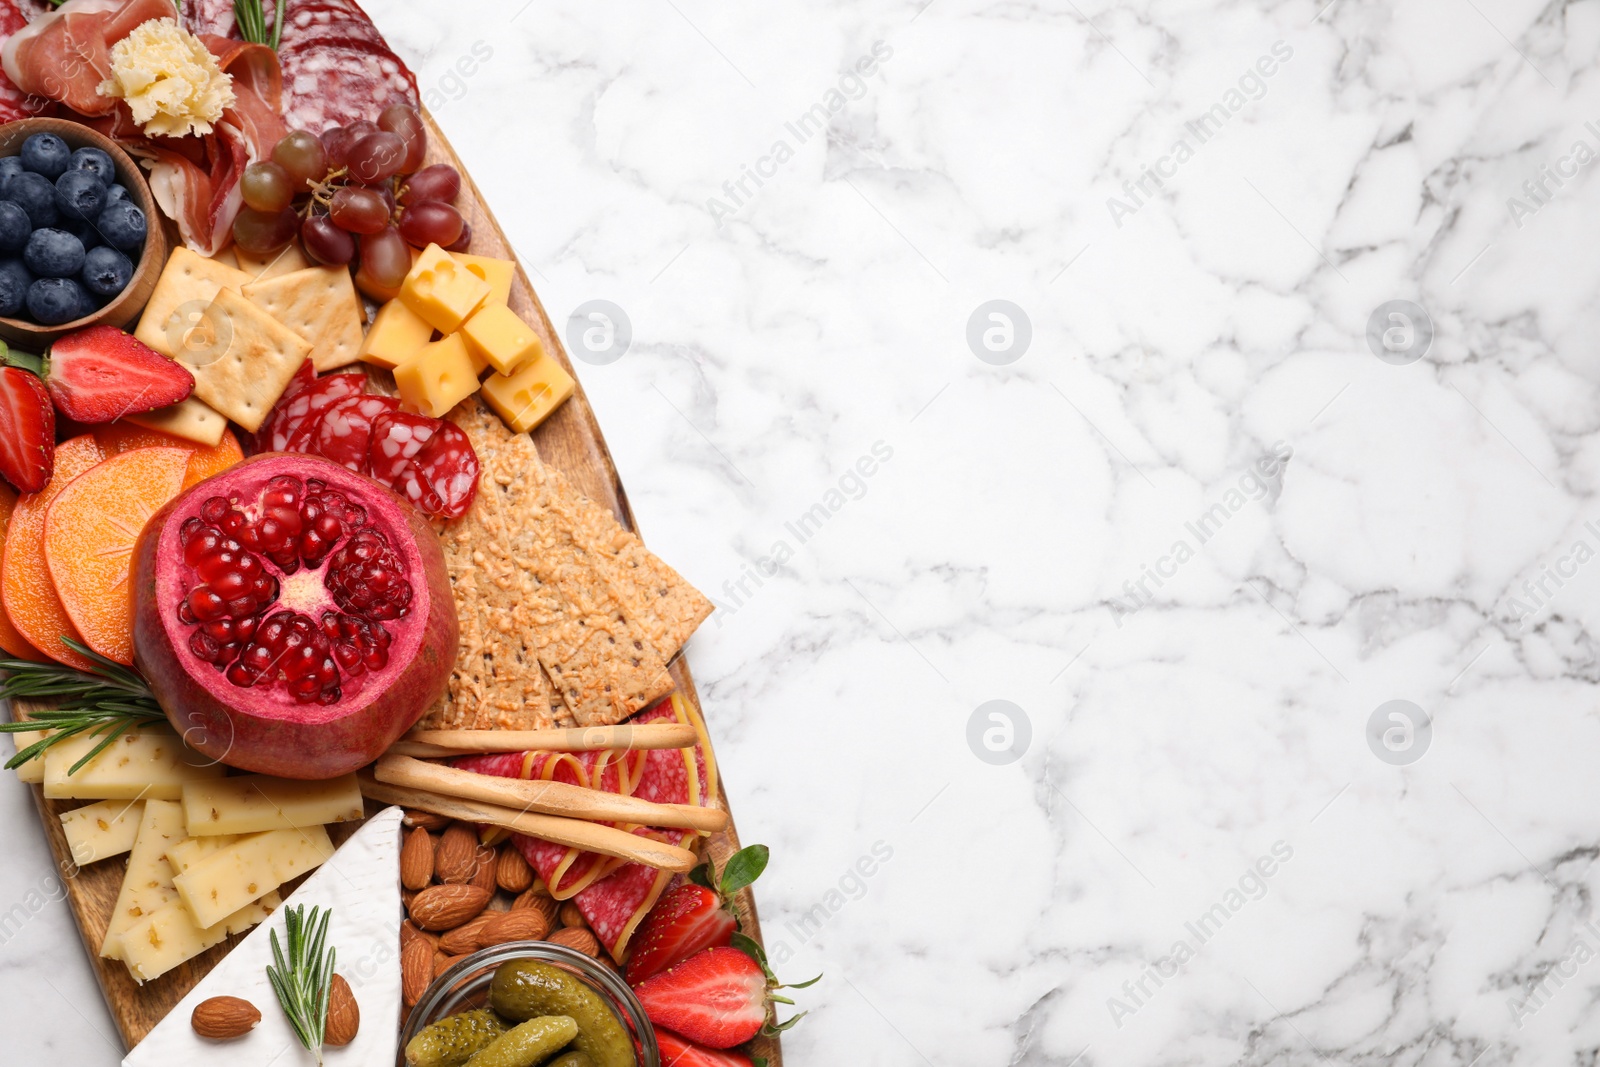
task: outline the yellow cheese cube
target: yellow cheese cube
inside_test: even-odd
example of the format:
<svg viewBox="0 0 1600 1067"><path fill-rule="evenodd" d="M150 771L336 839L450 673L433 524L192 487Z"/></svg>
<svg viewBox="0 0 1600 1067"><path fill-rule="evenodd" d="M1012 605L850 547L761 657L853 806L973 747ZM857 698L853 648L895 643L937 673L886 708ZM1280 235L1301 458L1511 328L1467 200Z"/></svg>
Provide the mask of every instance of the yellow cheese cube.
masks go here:
<svg viewBox="0 0 1600 1067"><path fill-rule="evenodd" d="M385 303L378 312L360 350L360 359L376 366L391 369L411 360L432 337L433 328L408 307L403 301L396 299Z"/></svg>
<svg viewBox="0 0 1600 1067"><path fill-rule="evenodd" d="M488 283L467 269L439 246L430 244L416 261L402 285L400 297L416 314L442 333L451 334L487 299L491 291Z"/></svg>
<svg viewBox="0 0 1600 1067"><path fill-rule="evenodd" d="M107 800L64 813L60 817L73 862L81 867L127 852L132 848L143 818L145 803Z"/></svg>
<svg viewBox="0 0 1600 1067"><path fill-rule="evenodd" d="M334 848L325 830L321 826L302 829L276 830L246 836L192 866L173 880L178 895L198 926L212 927L250 903L290 880L317 868L333 855Z"/></svg>
<svg viewBox="0 0 1600 1067"><path fill-rule="evenodd" d="M327 781L288 780L265 775L238 776L188 784L182 792L189 834L193 837L242 834L361 820L365 810L357 779L354 773Z"/></svg>
<svg viewBox="0 0 1600 1067"><path fill-rule="evenodd" d="M183 874L197 863L214 853L230 846L239 839L237 835L214 835L216 836L190 837L177 843L167 852L166 857L175 875Z"/></svg>
<svg viewBox="0 0 1600 1067"><path fill-rule="evenodd" d="M413 360L394 369L394 375L403 405L409 410L437 418L442 417L460 402L479 390L479 380L465 342L459 334L452 334L439 341L426 345Z"/></svg>
<svg viewBox="0 0 1600 1067"><path fill-rule="evenodd" d="M125 733L81 769L69 776L68 770L104 739L88 732L60 742L45 753L44 795L53 799L136 799L179 800L185 782L223 777L226 768L203 757L184 746L174 733L160 727Z"/></svg>
<svg viewBox="0 0 1600 1067"><path fill-rule="evenodd" d="M228 935L243 933L269 917L281 903L281 898L273 892L239 910L212 927L200 928L182 904L175 902L142 919L124 933L122 940L123 959L134 979L139 982L150 981L223 941Z"/></svg>
<svg viewBox="0 0 1600 1067"><path fill-rule="evenodd" d="M466 321L460 331L470 350L480 356L500 374L507 375L513 374L524 365L542 354L543 345L535 331L504 304L488 304Z"/></svg>
<svg viewBox="0 0 1600 1067"><path fill-rule="evenodd" d="M166 852L184 837L182 806L176 802L150 800L145 803L143 816L130 855L118 899L112 912L100 951L103 958L121 959L121 940L124 932L144 917L179 899L173 881L173 872L165 857Z"/></svg>
<svg viewBox="0 0 1600 1067"><path fill-rule="evenodd" d="M554 359L545 353L537 358L512 375L493 374L482 385L482 397L515 433L528 432L537 426L573 394L575 382Z"/></svg>
<svg viewBox="0 0 1600 1067"><path fill-rule="evenodd" d="M489 284L491 291L484 305L496 304L509 304L510 294L516 267L514 261L461 253L452 253L453 257L470 272Z"/></svg>

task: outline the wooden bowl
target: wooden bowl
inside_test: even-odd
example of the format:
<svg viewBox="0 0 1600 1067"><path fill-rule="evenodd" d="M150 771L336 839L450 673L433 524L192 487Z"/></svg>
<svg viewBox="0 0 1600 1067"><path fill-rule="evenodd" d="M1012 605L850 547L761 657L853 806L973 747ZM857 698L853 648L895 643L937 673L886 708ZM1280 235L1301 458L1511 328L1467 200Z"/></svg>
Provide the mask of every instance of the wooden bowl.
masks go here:
<svg viewBox="0 0 1600 1067"><path fill-rule="evenodd" d="M0 338L25 350L37 352L66 333L101 323L123 328L135 319L147 303L167 259L167 243L160 213L147 183L137 164L112 140L82 124L55 118L33 118L0 125L0 158L18 155L23 142L35 133L48 132L60 136L71 148L94 147L106 152L114 162L120 183L126 188L132 201L143 211L147 221L147 236L142 255L126 288L97 312L67 323L48 327L22 319L0 316Z"/></svg>

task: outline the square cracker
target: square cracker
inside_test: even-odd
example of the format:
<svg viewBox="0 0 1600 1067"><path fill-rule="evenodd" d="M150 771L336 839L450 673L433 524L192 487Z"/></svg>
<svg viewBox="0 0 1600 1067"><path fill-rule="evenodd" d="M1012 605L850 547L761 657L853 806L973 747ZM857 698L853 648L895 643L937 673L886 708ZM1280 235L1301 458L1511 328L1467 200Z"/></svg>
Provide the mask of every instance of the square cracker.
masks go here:
<svg viewBox="0 0 1600 1067"><path fill-rule="evenodd" d="M124 416L125 420L143 427L163 432L214 448L220 443L227 428L227 419L206 404L191 396L175 405L136 415Z"/></svg>
<svg viewBox="0 0 1600 1067"><path fill-rule="evenodd" d="M238 291L251 280L248 274L218 261L205 258L185 247L179 247L171 254L143 311L133 335L151 348L173 359L184 345L187 334L220 290L228 288Z"/></svg>
<svg viewBox="0 0 1600 1067"><path fill-rule="evenodd" d="M253 433L257 431L309 353L311 345L233 289L222 288L205 311L201 325L194 328L179 358L192 372L196 382L193 396Z"/></svg>
<svg viewBox="0 0 1600 1067"><path fill-rule="evenodd" d="M361 306L355 291L349 270L344 267L313 267L244 284L241 294L310 343L313 364L319 373L346 366L358 360L364 337Z"/></svg>
<svg viewBox="0 0 1600 1067"><path fill-rule="evenodd" d="M263 281L314 266L313 262L302 252L299 241L294 241L279 252L264 258L257 257L235 247L232 251L238 268L250 275L252 281Z"/></svg>

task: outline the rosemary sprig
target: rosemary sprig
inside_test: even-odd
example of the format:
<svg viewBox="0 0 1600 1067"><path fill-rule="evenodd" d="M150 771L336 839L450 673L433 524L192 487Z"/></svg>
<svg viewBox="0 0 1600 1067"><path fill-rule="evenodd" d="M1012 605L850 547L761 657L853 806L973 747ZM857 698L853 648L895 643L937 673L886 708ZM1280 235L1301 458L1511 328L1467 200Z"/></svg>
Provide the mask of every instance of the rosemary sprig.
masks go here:
<svg viewBox="0 0 1600 1067"><path fill-rule="evenodd" d="M0 723L0 734L49 730L46 736L16 753L4 766L10 770L41 756L54 745L85 732L103 738L92 750L70 768L69 774L75 773L131 728L165 722L165 716L146 684L136 672L101 655L74 640L62 636L63 643L95 664L90 671L82 671L57 663L44 663L0 658L0 669L5 675L0 684L0 699L60 699L58 706L34 710L30 719Z"/></svg>
<svg viewBox="0 0 1600 1067"><path fill-rule="evenodd" d="M270 45L275 52L279 47L284 14L285 0L277 0L275 10L275 19L270 39L265 24L264 13L261 0L235 0L235 18L242 38L247 42Z"/></svg>
<svg viewBox="0 0 1600 1067"><path fill-rule="evenodd" d="M336 953L332 947L324 949L331 912L313 906L308 919L303 905L285 911L287 952L280 944L276 929L269 934L274 964L267 967L269 981L300 1042L322 1063L322 1049Z"/></svg>

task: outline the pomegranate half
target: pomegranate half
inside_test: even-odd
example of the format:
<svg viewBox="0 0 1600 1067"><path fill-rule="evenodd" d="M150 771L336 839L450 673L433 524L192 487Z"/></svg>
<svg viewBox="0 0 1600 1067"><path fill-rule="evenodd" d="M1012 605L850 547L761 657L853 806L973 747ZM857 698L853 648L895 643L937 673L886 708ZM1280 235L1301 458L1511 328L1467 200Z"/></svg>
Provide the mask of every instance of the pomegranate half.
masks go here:
<svg viewBox="0 0 1600 1067"><path fill-rule="evenodd" d="M290 778L323 779L346 774L373 761L444 695L456 656L458 623L446 567L436 535L419 512L390 490L329 460L298 454L268 454L245 461L191 488L156 513L143 530L134 552L134 659L175 729L200 753L236 768Z"/></svg>

